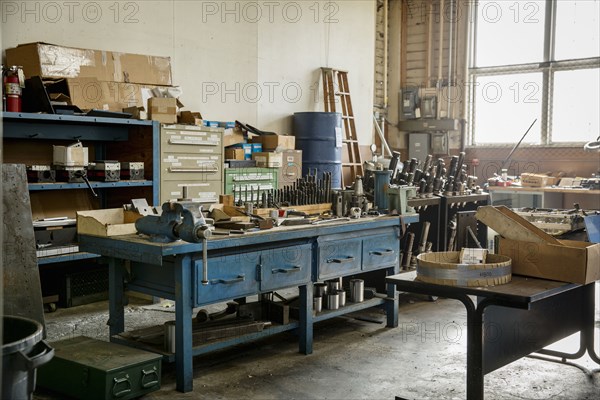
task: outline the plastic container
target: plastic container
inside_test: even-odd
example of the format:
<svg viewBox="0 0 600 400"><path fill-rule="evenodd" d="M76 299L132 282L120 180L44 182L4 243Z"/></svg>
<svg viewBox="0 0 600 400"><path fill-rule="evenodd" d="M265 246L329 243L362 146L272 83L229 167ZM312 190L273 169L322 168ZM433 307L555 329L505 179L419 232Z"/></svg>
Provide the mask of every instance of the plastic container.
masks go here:
<svg viewBox="0 0 600 400"><path fill-rule="evenodd" d="M54 349L42 340L43 334L43 326L36 321L26 318L14 316L3 316L3 334L2 351L3 355L2 366L2 388L1 399L6 400L14 400L31 399L36 383L36 372L37 368L50 361L54 355Z"/></svg>
<svg viewBox="0 0 600 400"><path fill-rule="evenodd" d="M294 114L294 134L296 138L296 150L302 150L302 175L307 176L310 170L317 170L317 176L321 178L323 172L332 172L332 189L341 189L342 167L342 113L318 112L300 112Z"/></svg>

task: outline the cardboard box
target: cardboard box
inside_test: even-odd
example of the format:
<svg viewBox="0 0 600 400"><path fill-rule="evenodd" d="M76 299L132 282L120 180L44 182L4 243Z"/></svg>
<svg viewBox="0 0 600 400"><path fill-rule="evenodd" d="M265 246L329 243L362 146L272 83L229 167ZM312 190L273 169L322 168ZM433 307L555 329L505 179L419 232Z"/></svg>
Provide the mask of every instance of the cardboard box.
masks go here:
<svg viewBox="0 0 600 400"><path fill-rule="evenodd" d="M555 185L559 182L559 178L554 177L541 174L526 173L522 173L520 177L521 177L521 185L525 187L543 187Z"/></svg>
<svg viewBox="0 0 600 400"><path fill-rule="evenodd" d="M56 80L47 86L48 92L54 94L63 94L69 97L72 104L77 106L82 109L95 109L121 112L123 109L131 107L145 107L142 98L142 90L145 86L134 84L104 81L93 78L70 78Z"/></svg>
<svg viewBox="0 0 600 400"><path fill-rule="evenodd" d="M282 153L266 152L257 152L252 154L252 160L256 160L256 166L260 168L278 168L282 166Z"/></svg>
<svg viewBox="0 0 600 400"><path fill-rule="evenodd" d="M245 152L243 148L227 148L229 149L225 149L225 159L228 160L245 160Z"/></svg>
<svg viewBox="0 0 600 400"><path fill-rule="evenodd" d="M281 152L282 156L282 168L279 169L278 184L279 188L283 188L284 186L293 184L297 179L301 178L302 174L302 150L285 150Z"/></svg>
<svg viewBox="0 0 600 400"><path fill-rule="evenodd" d="M593 244L588 242L568 241L560 241L561 245L517 241L500 237L498 244L498 254L506 255L512 259L512 273L516 274L566 282L585 284L600 280L600 244Z"/></svg>
<svg viewBox="0 0 600 400"><path fill-rule="evenodd" d="M168 86L172 85L170 57L165 57L76 48L38 42L19 45L18 47L6 50L7 65L19 65L23 67L26 78L33 76L38 76L56 78L92 78L102 81Z"/></svg>
<svg viewBox="0 0 600 400"><path fill-rule="evenodd" d="M263 135L252 137L251 142L254 143L261 143L263 151L267 152L268 151L295 149L295 136L283 135Z"/></svg>
<svg viewBox="0 0 600 400"><path fill-rule="evenodd" d="M82 234L94 236L100 236L105 237L132 234L136 234L135 221L142 215L130 211L126 211L121 208L116 209L109 209L82 211L77 211L77 230L78 234Z"/></svg>
<svg viewBox="0 0 600 400"><path fill-rule="evenodd" d="M226 147L246 142L243 132L239 127L235 126L234 128L229 128L225 129L223 139L224 147Z"/></svg>
<svg viewBox="0 0 600 400"><path fill-rule="evenodd" d="M149 119L161 122L166 124L177 123L177 99L173 98L165 98L153 97L148 100L148 107L149 111L148 115Z"/></svg>
<svg viewBox="0 0 600 400"><path fill-rule="evenodd" d="M252 158L252 144L246 143L239 143L232 146L230 146L230 148L243 149L244 153L244 159L247 160L251 160Z"/></svg>
<svg viewBox="0 0 600 400"><path fill-rule="evenodd" d="M185 111L181 111L179 117L178 115L177 122L180 124L187 124L199 126L203 126L203 122L202 115L198 112Z"/></svg>
<svg viewBox="0 0 600 400"><path fill-rule="evenodd" d="M261 143L251 143L252 147L252 153L258 153L263 151Z"/></svg>
<svg viewBox="0 0 600 400"><path fill-rule="evenodd" d="M88 165L88 148L81 145L81 143L77 143L70 146L53 146L53 164L55 165L73 167L84 167Z"/></svg>
<svg viewBox="0 0 600 400"><path fill-rule="evenodd" d="M552 280L584 284L600 279L600 244L592 244L587 242L567 241L559 240L547 234L522 217L503 206L484 206L479 208L476 214L476 218L500 234L496 248L498 253L512 258L512 274L523 275Z"/></svg>

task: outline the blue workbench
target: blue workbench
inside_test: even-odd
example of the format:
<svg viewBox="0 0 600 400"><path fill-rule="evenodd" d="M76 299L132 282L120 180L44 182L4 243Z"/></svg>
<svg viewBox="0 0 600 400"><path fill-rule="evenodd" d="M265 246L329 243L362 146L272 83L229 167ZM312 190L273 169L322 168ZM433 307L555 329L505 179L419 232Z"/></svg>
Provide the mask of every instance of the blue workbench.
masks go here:
<svg viewBox="0 0 600 400"><path fill-rule="evenodd" d="M294 329L298 331L300 353L312 354L313 323L370 307L383 306L387 309L387 327L396 327L398 323L398 301L394 285L388 285L386 294L358 303L349 303L337 310L326 310L314 316L312 312L313 283L375 270L385 270L388 276L399 273L400 238L404 225L419 221L417 215L369 218L318 225L283 227L235 236L221 237L215 236L208 241L208 285L202 285L202 244L179 242L165 244L152 242L142 235L127 235L107 238L80 235L80 249L107 257L109 261L109 315L110 341L125 341L118 335L124 331L124 265L127 261L131 264L128 289L176 301L176 353L168 353L162 348L155 347L151 349L164 355L166 361L175 361L177 372L177 390L187 392L193 389L192 357L243 342ZM192 342L192 312L195 307L278 290L291 287L299 287L299 320L284 325L274 324L262 331L196 346ZM127 340L128 345L140 345Z"/></svg>

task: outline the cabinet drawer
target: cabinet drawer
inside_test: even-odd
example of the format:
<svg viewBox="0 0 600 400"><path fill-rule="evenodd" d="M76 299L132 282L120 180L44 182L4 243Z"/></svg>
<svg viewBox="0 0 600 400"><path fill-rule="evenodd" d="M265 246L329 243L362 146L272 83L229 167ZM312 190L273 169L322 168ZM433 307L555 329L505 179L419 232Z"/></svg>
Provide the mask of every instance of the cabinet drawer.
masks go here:
<svg viewBox="0 0 600 400"><path fill-rule="evenodd" d="M311 251L312 245L307 244L279 249L275 249L262 252L260 260L261 270L261 290L266 291L305 284L310 281L311 273Z"/></svg>
<svg viewBox="0 0 600 400"><path fill-rule="evenodd" d="M160 200L161 204L170 201L175 201L180 198L183 198L183 188L187 187L188 197L196 201L203 203L218 203L219 195L222 194L222 185L220 181L205 182L203 181L162 181L160 188Z"/></svg>
<svg viewBox="0 0 600 400"><path fill-rule="evenodd" d="M214 181L222 179L221 175L223 159L221 155L199 155L166 152L162 154L161 167L161 180L181 180L186 179Z"/></svg>
<svg viewBox="0 0 600 400"><path fill-rule="evenodd" d="M163 127L161 131L161 152L168 152L202 154L222 154L222 132L205 132L196 127L187 126L178 127L174 125L169 128Z"/></svg>
<svg viewBox="0 0 600 400"><path fill-rule="evenodd" d="M259 283L256 278L260 252L250 252L248 253L234 254L225 256L209 257L208 266L208 285L202 285L202 260L200 259L195 262L194 271L195 275L194 279L195 283L195 306L242 297L254 294L259 291Z"/></svg>
<svg viewBox="0 0 600 400"><path fill-rule="evenodd" d="M318 252L318 269L317 276L319 280L333 278L357 272L361 270L361 252L362 248L360 238L345 240L341 238L338 240L327 240L319 243Z"/></svg>
<svg viewBox="0 0 600 400"><path fill-rule="evenodd" d="M363 245L363 262L362 269L364 270L375 269L384 266L397 264L399 261L399 238L394 234L390 234L388 235L384 235L374 236L363 240L362 247Z"/></svg>

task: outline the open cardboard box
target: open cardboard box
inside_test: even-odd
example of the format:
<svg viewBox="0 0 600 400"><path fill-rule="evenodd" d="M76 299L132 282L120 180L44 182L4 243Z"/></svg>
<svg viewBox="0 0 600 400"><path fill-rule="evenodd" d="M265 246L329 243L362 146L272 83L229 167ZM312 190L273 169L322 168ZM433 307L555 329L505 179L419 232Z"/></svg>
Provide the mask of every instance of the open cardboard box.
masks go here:
<svg viewBox="0 0 600 400"><path fill-rule="evenodd" d="M106 237L122 235L135 234L137 231L135 227L135 221L143 216L139 214L131 211L127 211L121 208L116 209L108 209L81 211L77 211L77 233L86 235Z"/></svg>
<svg viewBox="0 0 600 400"><path fill-rule="evenodd" d="M530 276L545 279L584 284L590 283L600 279L600 245L586 242L559 240L547 234L517 214L505 207L484 206L478 209L476 218L502 235L498 240L497 253L512 258L512 274Z"/></svg>

